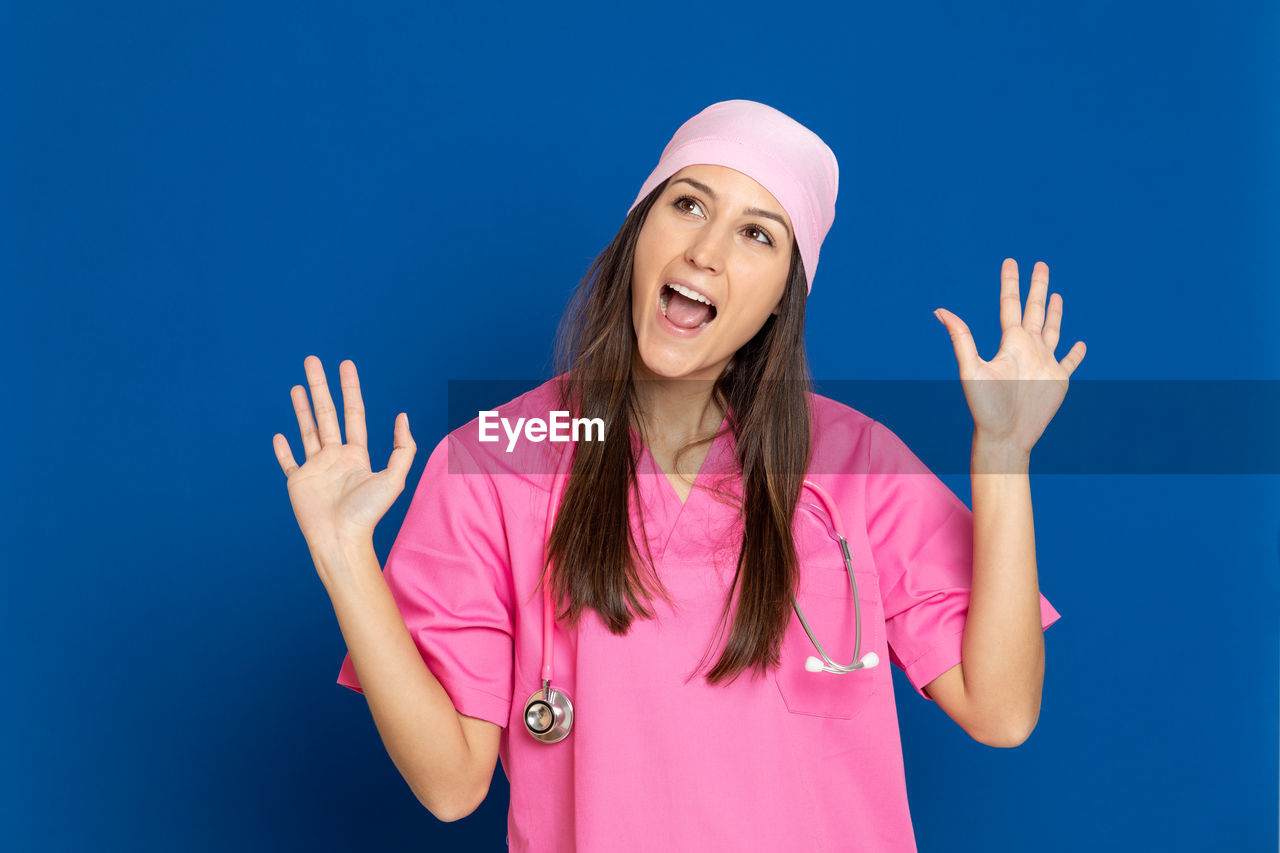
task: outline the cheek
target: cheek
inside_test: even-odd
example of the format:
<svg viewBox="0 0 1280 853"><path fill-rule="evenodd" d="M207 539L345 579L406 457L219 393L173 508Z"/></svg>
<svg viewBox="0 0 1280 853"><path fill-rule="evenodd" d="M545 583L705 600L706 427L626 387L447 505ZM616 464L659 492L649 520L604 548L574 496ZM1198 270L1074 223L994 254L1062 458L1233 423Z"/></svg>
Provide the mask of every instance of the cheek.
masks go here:
<svg viewBox="0 0 1280 853"><path fill-rule="evenodd" d="M643 291L647 289L647 283L652 277L652 265L649 260L641 250L641 246L637 245L632 265L631 278L631 291L633 299L640 300Z"/></svg>
<svg viewBox="0 0 1280 853"><path fill-rule="evenodd" d="M646 261L652 256L656 246L661 243L661 226L651 218L645 222L637 236L635 255L637 262Z"/></svg>
<svg viewBox="0 0 1280 853"><path fill-rule="evenodd" d="M759 296L736 317L733 326L733 336L739 346L744 344L757 334L769 320L782 297L784 289L777 286L776 282L771 281L766 285L762 284Z"/></svg>
<svg viewBox="0 0 1280 853"><path fill-rule="evenodd" d="M761 322L768 318L780 303L784 296L786 288L786 276L790 266L779 273L775 270L769 270L767 274L760 276L757 280L757 286L754 290L755 298L749 312Z"/></svg>
<svg viewBox="0 0 1280 853"><path fill-rule="evenodd" d="M721 341L733 351L736 351L748 342L757 334L769 317L768 309L758 304L753 304L749 306L739 306L738 310L734 312L731 319L720 330Z"/></svg>
<svg viewBox="0 0 1280 853"><path fill-rule="evenodd" d="M649 301L649 293L643 283L648 277L644 266L638 257L633 265L632 279L630 290L630 303L633 326L637 325L643 321L646 308Z"/></svg>

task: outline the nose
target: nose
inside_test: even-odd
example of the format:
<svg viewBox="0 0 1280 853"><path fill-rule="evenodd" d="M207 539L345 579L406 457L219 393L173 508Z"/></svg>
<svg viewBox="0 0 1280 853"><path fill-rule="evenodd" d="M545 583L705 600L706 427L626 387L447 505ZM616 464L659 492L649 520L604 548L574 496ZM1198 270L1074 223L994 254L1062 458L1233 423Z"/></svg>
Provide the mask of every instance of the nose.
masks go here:
<svg viewBox="0 0 1280 853"><path fill-rule="evenodd" d="M726 240L732 237L722 229L709 225L697 231L686 250L686 259L692 264L712 274L717 274L723 270L726 247Z"/></svg>

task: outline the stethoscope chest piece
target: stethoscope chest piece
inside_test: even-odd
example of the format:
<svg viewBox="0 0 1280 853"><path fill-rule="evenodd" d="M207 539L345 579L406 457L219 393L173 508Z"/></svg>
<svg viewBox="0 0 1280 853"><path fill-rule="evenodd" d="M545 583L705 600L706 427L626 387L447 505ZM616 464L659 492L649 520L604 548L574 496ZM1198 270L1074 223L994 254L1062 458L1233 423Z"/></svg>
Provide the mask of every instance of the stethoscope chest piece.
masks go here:
<svg viewBox="0 0 1280 853"><path fill-rule="evenodd" d="M526 728L533 737L544 743L556 743L567 737L573 725L573 704L568 694L556 688L543 687L530 696L526 703L524 717Z"/></svg>

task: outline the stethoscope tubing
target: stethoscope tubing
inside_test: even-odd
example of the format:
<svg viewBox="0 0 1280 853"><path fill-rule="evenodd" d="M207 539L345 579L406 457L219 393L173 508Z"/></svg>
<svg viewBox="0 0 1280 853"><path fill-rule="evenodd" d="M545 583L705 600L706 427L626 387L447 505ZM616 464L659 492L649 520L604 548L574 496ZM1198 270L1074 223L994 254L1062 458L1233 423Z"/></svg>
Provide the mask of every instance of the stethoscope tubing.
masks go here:
<svg viewBox="0 0 1280 853"><path fill-rule="evenodd" d="M855 648L853 661L846 665L835 663L823 648L792 594L793 605L803 628L822 658L824 671L845 673L876 664L871 660L863 662L860 649L861 635L860 606L856 579L853 572L851 555L847 541L843 534L844 526L837 505L826 490L815 482L805 479L802 483L802 489L806 486L820 498L827 517L818 517L827 529L828 535L840 545L854 597L855 625ZM816 510L812 504L798 501L798 506Z"/></svg>
<svg viewBox="0 0 1280 853"><path fill-rule="evenodd" d="M573 720L572 702L563 690L551 688L553 668L555 621L551 592L550 571L543 578L543 631L541 679L542 689L534 693L526 703L526 725L532 736L546 743L557 742L567 736ZM819 516L831 538L840 545L854 597L855 619L855 647L853 663L839 664L832 660L820 643L792 594L793 607L805 631L821 658L808 657L805 669L814 672L822 671L843 674L878 665L878 658L874 652L861 656L861 610L849 546L843 534L844 526L835 502L823 487L806 478L801 485L801 493L806 487L819 497L827 516ZM562 477L553 472L544 536L544 559L568 475ZM798 501L797 508L804 507L818 515L818 508L810 502ZM530 720L541 719L541 728L536 732Z"/></svg>
<svg viewBox="0 0 1280 853"><path fill-rule="evenodd" d="M554 613L551 594L549 571L543 582L543 627L543 661L541 672L544 689L548 689L552 674L552 667L554 644ZM553 472L553 482L546 520L546 527L543 539L544 551L549 542L554 523L568 476L558 477Z"/></svg>

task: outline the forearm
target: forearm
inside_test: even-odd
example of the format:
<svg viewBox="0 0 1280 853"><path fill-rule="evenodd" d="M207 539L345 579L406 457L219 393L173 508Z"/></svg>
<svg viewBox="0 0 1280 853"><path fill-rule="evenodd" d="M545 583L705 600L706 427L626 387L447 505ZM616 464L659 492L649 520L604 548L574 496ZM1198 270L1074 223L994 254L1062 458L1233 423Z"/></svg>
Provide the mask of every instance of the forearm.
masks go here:
<svg viewBox="0 0 1280 853"><path fill-rule="evenodd" d="M332 601L339 626L378 731L392 761L422 804L441 820L451 820L470 811L479 796L477 770L456 709L446 691L426 665L411 638L385 580L371 541L336 544L313 556L319 574Z"/></svg>
<svg viewBox="0 0 1280 853"><path fill-rule="evenodd" d="M1028 456L1001 445L985 443L975 434L972 456L973 550L972 592L962 646L965 692L979 719L985 720L1006 739L1020 740L1029 734L1039 716L1045 663L1043 634L1041 626Z"/></svg>

